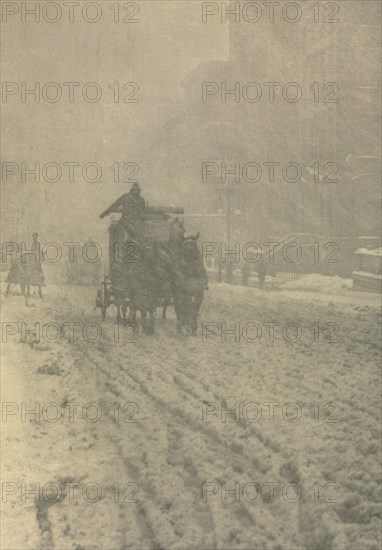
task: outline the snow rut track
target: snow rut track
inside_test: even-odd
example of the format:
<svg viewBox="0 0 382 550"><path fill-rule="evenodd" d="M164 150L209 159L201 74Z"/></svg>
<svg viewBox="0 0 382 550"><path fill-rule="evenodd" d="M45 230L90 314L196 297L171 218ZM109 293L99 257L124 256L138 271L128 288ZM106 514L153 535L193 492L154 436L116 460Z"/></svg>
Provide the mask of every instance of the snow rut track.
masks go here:
<svg viewBox="0 0 382 550"><path fill-rule="evenodd" d="M182 440L187 437L185 428L200 435L196 427L188 422L188 418L182 418L162 400L151 393L138 377L126 371L123 365L113 360L112 364L114 372L118 370L121 387L129 388L125 394L125 399L132 399L131 389L141 405L145 416L149 421L150 427L145 423L141 437L136 437L135 441L127 441L124 433L113 436L113 441L129 472L139 485L144 503L139 509L140 523L144 525L142 540L153 540L152 548L188 548L190 539L195 539L195 524L191 523L190 533L188 524L189 518L188 507L192 507L192 512L197 518L197 525L204 530L203 540L211 548L218 548L214 535L214 520L209 506L202 505L201 496L201 488L202 480L198 480L198 471L191 456L184 457L182 449L183 445ZM173 519L167 519L178 489L174 490L175 485L183 490L181 498L185 522L181 525ZM168 477L166 484L156 477L154 458L152 454L161 456L161 460L164 471L163 481ZM110 373L98 364L92 354L88 350L85 354L88 358L108 380ZM155 436L157 432L165 431L165 448L159 450ZM155 539L154 532L165 533L162 543ZM122 431L124 426L114 425L114 431ZM124 391L118 391L118 397L124 399ZM151 426L151 421L155 418L156 426ZM136 388L140 388L140 394L136 393ZM134 447L134 452L129 451L130 447ZM177 466L177 471L170 471ZM152 473L147 470L152 467ZM218 442L224 447L223 442ZM183 543L181 538L186 538Z"/></svg>
<svg viewBox="0 0 382 550"><path fill-rule="evenodd" d="M160 359L154 357L148 369L145 353L131 362L118 348L111 348L108 354L101 357L98 350L82 346L81 351L92 366L96 368L99 389L126 401L137 398L144 414L150 421L150 426L145 422L143 436L128 441L122 436L113 438L130 474L134 477L150 504L142 505L144 516L140 515L140 524L144 520L154 546L162 545L168 548L187 548L190 540L199 540L195 547L224 548L227 543L233 543L239 533L245 532L248 540L256 540L258 528L262 530L262 535L266 540L265 523L271 521L272 531L276 527L290 530L292 517L295 516L295 539L298 540L298 506L294 511L285 509L281 516L282 507L278 506L273 510L264 506L260 513L264 523L256 521L257 513L246 503L242 501L235 511L235 527L222 534L222 527L230 519L230 506L214 503L202 503L201 492L203 482L220 480L230 486L238 479L253 481L266 474L268 479L280 479L280 474L272 471L271 462L277 445L266 439L254 428L250 426L250 433L257 438L252 445L252 455L248 455L241 440L247 435L245 427L240 425L242 434L238 437L222 433L215 427L209 426L201 421L201 405L205 392L196 390L191 393L178 379L183 374L176 368L177 375L166 371ZM180 487L182 504L175 505L182 510L183 524L170 525L172 533L164 527L177 493L170 489L175 486ZM165 467L160 480L146 468L157 469L158 455ZM166 449L159 448L155 437L166 429ZM165 387L178 390L172 395L166 394ZM154 532L167 533L163 539L154 536ZM171 479L171 483L162 484L166 478ZM121 431L120 426L114 426L114 431ZM229 476L224 470L232 468ZM159 516L160 520L155 522L154 515ZM135 451L129 451L132 443ZM198 400L190 400L190 395ZM275 536L269 532L271 540ZM156 512L150 513L153 506Z"/></svg>
<svg viewBox="0 0 382 550"><path fill-rule="evenodd" d="M265 339L255 346L244 342L222 342L217 338L203 343L201 337L180 339L175 336L175 320L157 321L157 335L150 337L139 335L137 343L115 341L115 324L111 319L102 324L102 339L94 345L79 338L71 343L64 339L56 344L18 345L19 354L25 353L24 377L29 382L28 393L46 401L58 400L65 406L71 401L99 403L104 413L100 421L93 424L80 423L42 428L38 424L30 445L39 454L34 465L49 482L68 475L74 479L97 480L108 488L100 502L86 506L69 503L67 497L47 509L36 510L37 527L45 532L38 547L70 550L74 548L139 550L344 550L373 549L373 541L377 540L374 482L377 478L377 452L364 435L365 426L374 439L378 437L377 390L379 373L373 341L375 329L373 313L360 319L350 306L345 314L340 314L342 339L337 346L310 345L304 341L292 346L280 341L271 346ZM229 304L220 305L216 289L210 289L209 319L236 319L251 320L251 316L266 321L274 319L277 311L279 324L290 321L293 314L302 323L311 323L313 318L326 320L323 307L272 299L259 304L247 297L245 307L233 295ZM82 323L99 322L92 309L81 305L95 298L89 292L68 287L59 289L58 296L27 310L29 323L76 320ZM296 424L285 422L279 409L272 423L265 413L260 422L252 423L230 414L223 423L220 413L223 402L231 412L237 403L258 402L299 403L305 415ZM299 484L304 494L297 502L285 501L277 491L273 503L266 489L256 503L243 498L243 486L255 483ZM345 492L345 505L313 500L314 482L337 482ZM338 423L315 422L311 406L317 401L322 405L329 400L338 404ZM364 356L353 348L352 333L359 329L364 340ZM215 403L219 413L202 418L202 402ZM139 502L129 502L125 488L135 483ZM207 481L217 491L203 499L202 487ZM239 485L239 499L230 493L224 501L224 485L229 492ZM120 485L120 498L110 489L117 481ZM135 402L134 415L123 406ZM115 404L120 406L119 420L115 419ZM357 524L349 523L354 517L361 518ZM362 462L365 473L357 467Z"/></svg>

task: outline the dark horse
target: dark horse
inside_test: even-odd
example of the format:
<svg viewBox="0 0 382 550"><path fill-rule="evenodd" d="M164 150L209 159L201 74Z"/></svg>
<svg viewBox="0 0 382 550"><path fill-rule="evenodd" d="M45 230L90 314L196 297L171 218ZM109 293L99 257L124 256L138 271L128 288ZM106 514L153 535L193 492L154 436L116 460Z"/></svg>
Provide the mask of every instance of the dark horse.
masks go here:
<svg viewBox="0 0 382 550"><path fill-rule="evenodd" d="M197 320L205 289L207 288L207 275L203 265L202 257L197 245L197 240L199 235L192 237L187 237L178 242L175 249L174 260L172 271L172 292L174 299L174 305L177 318L177 332L182 333L195 334L197 329Z"/></svg>

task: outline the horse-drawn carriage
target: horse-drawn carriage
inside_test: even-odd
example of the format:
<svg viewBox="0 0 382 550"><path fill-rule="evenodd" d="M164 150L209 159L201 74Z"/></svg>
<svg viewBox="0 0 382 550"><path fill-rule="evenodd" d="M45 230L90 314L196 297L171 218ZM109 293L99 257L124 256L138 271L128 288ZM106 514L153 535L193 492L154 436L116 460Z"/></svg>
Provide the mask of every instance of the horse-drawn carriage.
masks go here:
<svg viewBox="0 0 382 550"><path fill-rule="evenodd" d="M7 285L5 296L8 295L13 285L20 285L22 295L29 297L30 295L30 288L34 286L38 288L39 295L42 299L42 288L45 284L44 276L41 263L36 256L36 252L27 252L17 255L12 262L6 279Z"/></svg>
<svg viewBox="0 0 382 550"><path fill-rule="evenodd" d="M99 284L101 273L101 265L99 259L94 261L86 257L83 252L86 247L82 246L81 249L76 247L73 251L74 254L72 259L66 263L66 279L69 284L84 285L90 284L95 285Z"/></svg>
<svg viewBox="0 0 382 550"><path fill-rule="evenodd" d="M171 219L171 214L183 213L183 208L151 208L146 206L143 216L139 223L139 235L131 231L131 227L123 216L117 221L113 221L109 228L109 272L102 282L97 293L96 306L101 309L102 319L106 318L108 308L114 304L117 309L117 320L135 322L137 310L141 313L144 333L154 333L156 309L162 306L165 319L167 306L173 303L177 317L178 329L196 333L196 322L207 281L207 277L203 265L202 257L196 243L198 237L184 237L184 225L178 218ZM130 313L127 319L127 309Z"/></svg>

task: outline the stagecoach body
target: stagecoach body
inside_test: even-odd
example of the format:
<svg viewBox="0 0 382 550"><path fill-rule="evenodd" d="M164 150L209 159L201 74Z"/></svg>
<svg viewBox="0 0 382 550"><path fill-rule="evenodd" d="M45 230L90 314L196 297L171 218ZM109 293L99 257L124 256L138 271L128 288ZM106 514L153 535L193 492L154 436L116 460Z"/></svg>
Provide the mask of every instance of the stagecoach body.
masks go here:
<svg viewBox="0 0 382 550"><path fill-rule="evenodd" d="M149 209L142 224L142 234L138 240L134 240L121 220L112 221L109 227L108 274L101 283L100 288L97 294L96 305L101 309L102 319L106 317L107 309L112 305L117 306L118 318L120 317L120 308L124 314L131 304L133 290L132 285L132 274L137 264L142 261L142 256L150 253L154 257L155 269L158 270L158 263L165 261L169 245L170 230L172 221L169 215L165 213L163 208L159 208L154 211ZM156 306L168 307L170 300L170 282L166 281L158 290ZM149 284L150 288L158 282L154 277ZM176 212L183 212L183 209L176 209ZM145 274L150 277L150 270Z"/></svg>
<svg viewBox="0 0 382 550"><path fill-rule="evenodd" d="M166 318L166 309L172 302L176 314L178 331L195 334L200 307L207 284L207 276L203 264L202 256L196 242L199 235L184 237L185 229L182 221L171 219L170 214L183 213L183 208L155 208L146 207L143 218L131 220L122 215L120 220L112 222L109 228L109 251L108 274L102 282L97 293L96 306L101 309L102 319L106 317L107 309L112 305L117 306L117 320L126 319L126 313L129 308L129 321L135 322L137 310L141 313L143 331L149 334L154 333L156 307L163 307L162 317Z"/></svg>
<svg viewBox="0 0 382 550"><path fill-rule="evenodd" d="M73 251L74 255L72 261L67 262L66 267L66 279L69 284L83 285L90 284L97 285L99 284L101 267L99 259L95 259L98 261L92 261L88 258L84 257L83 252L83 247L79 248L75 247Z"/></svg>

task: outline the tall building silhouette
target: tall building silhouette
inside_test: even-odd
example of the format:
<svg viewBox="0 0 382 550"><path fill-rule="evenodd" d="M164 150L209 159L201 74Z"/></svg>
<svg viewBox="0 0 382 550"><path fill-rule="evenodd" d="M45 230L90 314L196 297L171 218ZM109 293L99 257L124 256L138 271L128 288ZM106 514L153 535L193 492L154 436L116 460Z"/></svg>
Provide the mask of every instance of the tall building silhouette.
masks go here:
<svg viewBox="0 0 382 550"><path fill-rule="evenodd" d="M212 234L222 229L214 215L218 212L226 213L229 199L232 233L243 239L270 234L280 237L292 232L305 232L334 237L377 234L379 226L378 153L375 149L379 134L378 107L378 67L373 64L377 56L365 56L365 49L378 47L378 33L373 31L373 14L369 13L369 21L357 20L358 7L351 3L338 24L315 23L313 17L295 25L281 21L271 24L265 20L262 24L237 23L232 16L227 18L227 33L230 45L227 60L203 61L184 78L184 106L163 128L162 137L150 148L150 158L157 158L156 171L164 181L170 181L190 211L213 216L205 222ZM263 169L262 178L256 183L245 181L241 172L239 183L233 176L227 176L226 183L222 182L221 172L204 183L201 177L202 162L226 163L227 169L233 169L237 162L241 168L248 162L257 162ZM296 162L302 169L301 180L295 183L286 182L280 169L289 162ZM301 87L302 97L298 102L287 102L282 95L283 86L294 81ZM245 99L242 88L252 81L261 87L262 99L254 103ZM202 84L208 82L218 86L218 91L202 101ZM278 162L274 182L270 183L264 162ZM274 101L269 100L269 83L277 82ZM234 90L239 82L239 94L228 93L224 103L221 93L223 86L229 92ZM252 86L247 89L249 99L256 89Z"/></svg>

